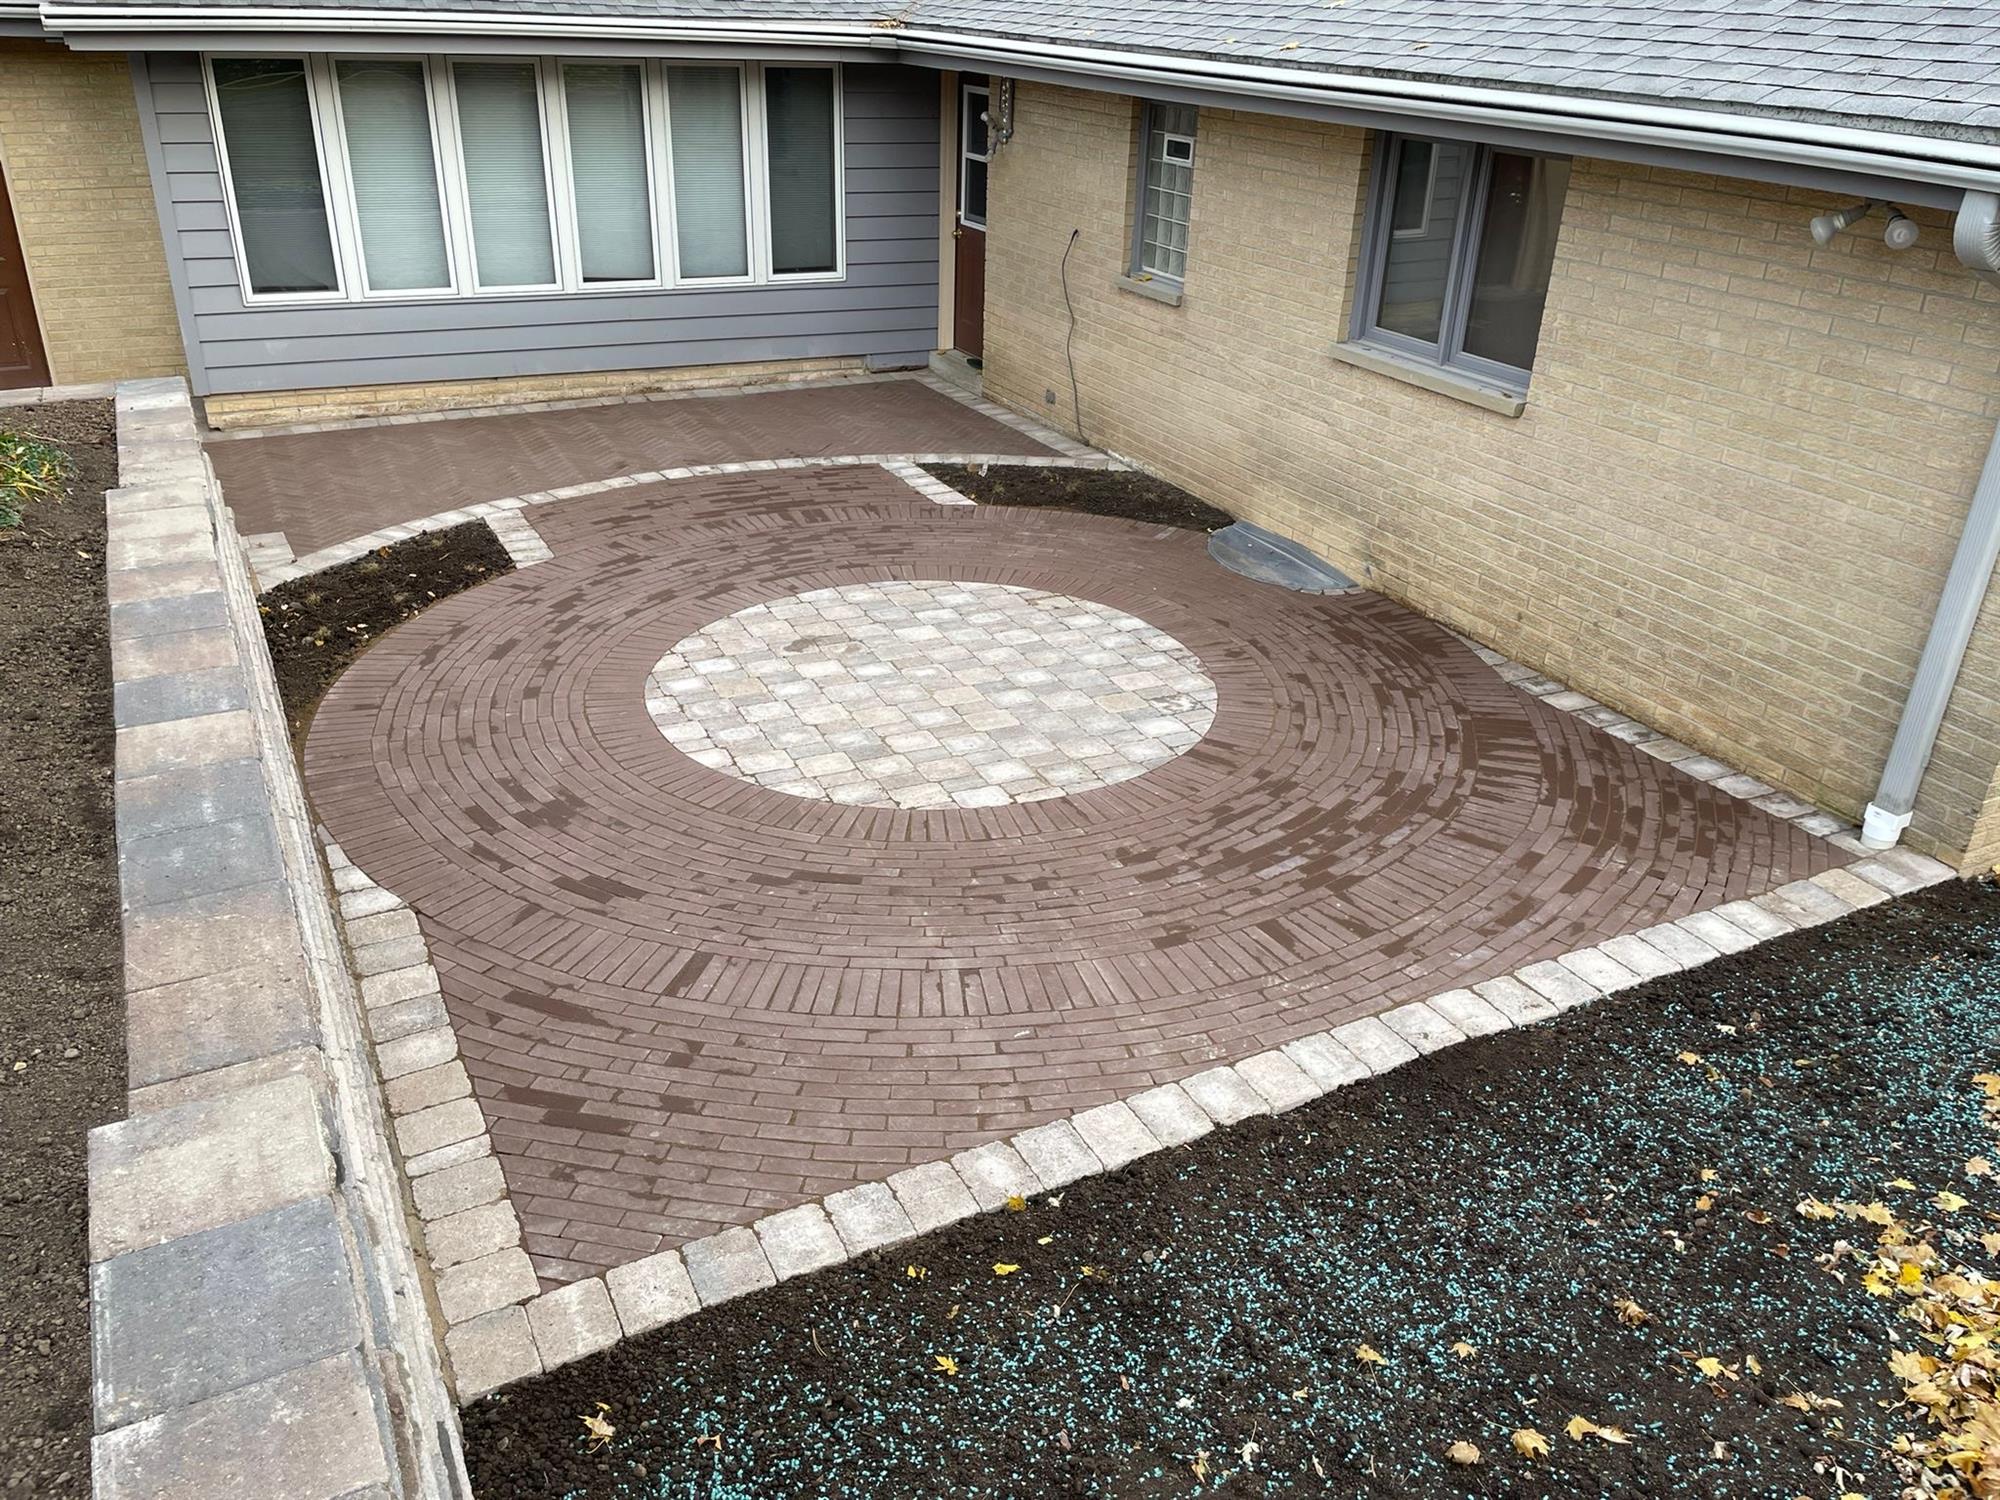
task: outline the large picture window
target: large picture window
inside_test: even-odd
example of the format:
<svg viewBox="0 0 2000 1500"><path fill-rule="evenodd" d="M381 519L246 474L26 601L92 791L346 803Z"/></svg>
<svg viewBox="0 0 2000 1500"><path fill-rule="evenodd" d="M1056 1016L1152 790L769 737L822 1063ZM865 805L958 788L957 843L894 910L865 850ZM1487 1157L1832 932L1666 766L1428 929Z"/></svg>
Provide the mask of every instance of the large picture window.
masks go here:
<svg viewBox="0 0 2000 1500"><path fill-rule="evenodd" d="M1453 369L1517 393L1527 388L1539 339L1569 172L1567 159L1500 150L1459 142L1388 136L1381 142L1365 240L1366 253L1352 338L1390 353Z"/></svg>
<svg viewBox="0 0 2000 1500"><path fill-rule="evenodd" d="M841 71L835 66L684 65L577 58L305 57L214 56L207 61L211 106L244 296L249 302L545 294L703 284L838 278L845 274Z"/></svg>

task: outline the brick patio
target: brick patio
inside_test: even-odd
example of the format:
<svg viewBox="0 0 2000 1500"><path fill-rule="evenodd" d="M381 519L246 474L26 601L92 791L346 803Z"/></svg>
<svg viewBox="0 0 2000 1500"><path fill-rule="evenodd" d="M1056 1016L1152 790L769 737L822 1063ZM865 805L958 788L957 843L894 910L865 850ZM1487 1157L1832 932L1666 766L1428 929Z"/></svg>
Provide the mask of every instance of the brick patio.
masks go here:
<svg viewBox="0 0 2000 1500"><path fill-rule="evenodd" d="M1198 535L1063 513L931 505L880 468L701 477L540 507L533 516L555 559L446 601L376 644L326 697L305 751L308 790L349 859L415 907L538 1274L563 1283L796 1203L1388 1007L1844 863L1838 850L1507 685L1451 635L1379 596L1312 599L1249 583L1212 564ZM648 680L676 644L729 615L806 592L890 580L956 580L1073 595L1134 616L1188 648L1216 689L1215 720L1200 743L1136 778L1042 800L918 811L794 796L697 762L670 743L648 708Z"/></svg>
<svg viewBox="0 0 2000 1500"><path fill-rule="evenodd" d="M322 432L213 438L206 447L243 535L283 533L297 555L421 516L549 488L669 467L754 460L864 454L941 453L1041 457L1054 451L914 379L887 379L364 426Z"/></svg>

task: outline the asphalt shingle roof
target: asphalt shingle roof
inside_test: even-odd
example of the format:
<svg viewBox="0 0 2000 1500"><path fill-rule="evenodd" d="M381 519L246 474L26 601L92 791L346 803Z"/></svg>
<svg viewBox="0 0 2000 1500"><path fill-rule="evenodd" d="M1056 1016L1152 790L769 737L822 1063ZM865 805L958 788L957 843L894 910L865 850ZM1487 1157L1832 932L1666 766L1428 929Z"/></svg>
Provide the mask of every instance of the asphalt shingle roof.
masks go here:
<svg viewBox="0 0 2000 1500"><path fill-rule="evenodd" d="M272 0L277 9L328 7L524 15L598 15L671 20L814 20L866 25L894 18L903 30L923 30L1482 86L1611 97L1865 124L1883 128L2000 141L2000 0ZM216 0L154 0L200 9ZM66 9L87 9L101 0L62 0Z"/></svg>

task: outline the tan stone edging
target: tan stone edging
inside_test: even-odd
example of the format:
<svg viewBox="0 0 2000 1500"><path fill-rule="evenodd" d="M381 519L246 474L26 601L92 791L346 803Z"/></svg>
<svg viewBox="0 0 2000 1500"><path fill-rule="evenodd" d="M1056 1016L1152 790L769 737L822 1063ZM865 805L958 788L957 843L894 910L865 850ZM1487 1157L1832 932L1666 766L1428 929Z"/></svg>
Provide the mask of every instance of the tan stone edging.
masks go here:
<svg viewBox="0 0 2000 1500"><path fill-rule="evenodd" d="M1284 1113L1344 1086L1458 1042L1547 1018L1649 979L1672 974L1952 877L1949 866L1900 849L1369 1016L1240 1060L790 1208L545 1292L523 1247L521 1230L413 912L351 864L323 831L401 1151L436 1279L436 1304L456 1389L462 1402L744 1294L887 1247L1023 1196L1060 1188L1257 1115ZM1469 640L1473 652L1520 690L1849 852L1862 852L1852 827Z"/></svg>

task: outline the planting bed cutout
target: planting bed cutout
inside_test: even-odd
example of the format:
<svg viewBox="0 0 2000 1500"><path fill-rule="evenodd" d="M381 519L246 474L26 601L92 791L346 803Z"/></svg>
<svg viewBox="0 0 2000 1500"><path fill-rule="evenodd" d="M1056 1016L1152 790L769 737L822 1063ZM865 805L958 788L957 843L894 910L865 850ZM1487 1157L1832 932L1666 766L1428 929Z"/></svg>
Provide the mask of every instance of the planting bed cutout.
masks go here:
<svg viewBox="0 0 2000 1500"><path fill-rule="evenodd" d="M1062 466L990 464L972 465L924 464L925 471L980 505L1065 509L1209 533L1229 525L1237 518L1167 482L1135 470L1109 470Z"/></svg>
<svg viewBox="0 0 2000 1500"><path fill-rule="evenodd" d="M1450 1048L1274 1120L1260 1119L1102 1177L701 1314L475 1403L465 1412L470 1465L482 1500L606 1497L989 1497L1189 1495L1887 1497L1909 1482L1891 1445L1930 1428L1903 1388L1939 1346L1917 1319L1996 1267L1982 1236L2000 1202L1978 1159L1997 1154L1979 1083L2000 1017L2000 888L1947 885L1604 1000L1546 1023Z"/></svg>
<svg viewBox="0 0 2000 1500"><path fill-rule="evenodd" d="M515 568L507 552L485 521L474 521L439 531L422 533L349 562L278 585L258 597L281 700L296 744L301 743L320 698L343 670L383 632L417 615L437 601Z"/></svg>

